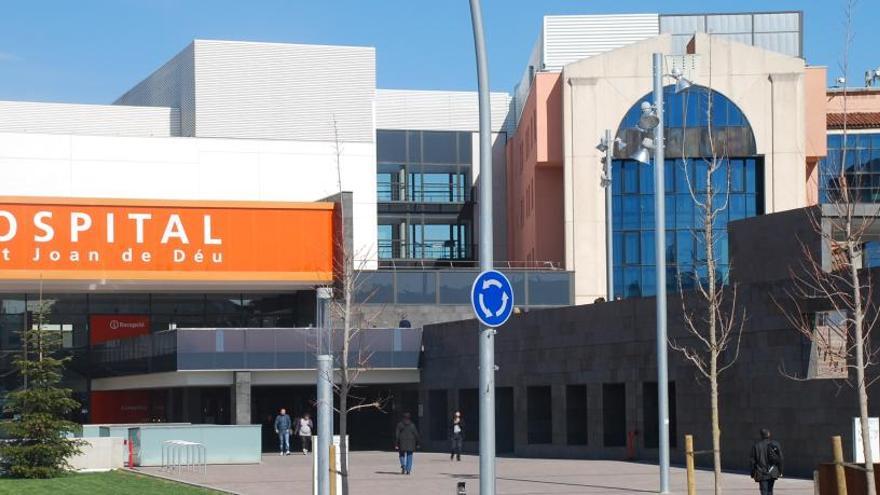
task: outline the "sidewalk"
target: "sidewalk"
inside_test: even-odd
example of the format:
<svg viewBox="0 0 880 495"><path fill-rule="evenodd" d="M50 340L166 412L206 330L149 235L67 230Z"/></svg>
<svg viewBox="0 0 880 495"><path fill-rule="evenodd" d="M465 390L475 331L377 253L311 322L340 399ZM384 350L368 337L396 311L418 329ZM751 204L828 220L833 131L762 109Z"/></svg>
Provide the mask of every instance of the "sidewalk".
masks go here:
<svg viewBox="0 0 880 495"><path fill-rule="evenodd" d="M499 458L497 462L497 493L507 495L574 494L596 494L615 495L656 493L658 478L657 466L616 461ZM479 493L478 456L463 456L462 462L450 462L447 454L416 453L413 475L401 476L396 454L383 452L356 452L351 454L351 495L454 495L457 481L465 481L468 495L475 495ZM139 468L140 471L204 485L245 495L276 495L280 493L311 494L311 456L294 455L288 456L264 455L260 465L208 466L207 474L186 472L169 474L158 468ZM726 494L758 494L758 487L747 475L725 473L724 488ZM812 480L783 479L777 483L775 491L778 495L813 495ZM671 489L674 494L685 494L685 471L674 467L671 473ZM697 493L710 493L713 473L700 470L697 474Z"/></svg>

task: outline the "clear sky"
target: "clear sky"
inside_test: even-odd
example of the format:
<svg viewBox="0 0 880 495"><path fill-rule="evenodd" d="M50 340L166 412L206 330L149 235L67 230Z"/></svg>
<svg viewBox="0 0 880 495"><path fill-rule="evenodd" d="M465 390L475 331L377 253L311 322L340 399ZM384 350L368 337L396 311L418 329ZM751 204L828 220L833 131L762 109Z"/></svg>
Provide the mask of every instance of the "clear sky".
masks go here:
<svg viewBox="0 0 880 495"><path fill-rule="evenodd" d="M194 38L375 46L377 50L377 86L383 88L475 90L476 80L468 0L6 0L0 1L0 99L97 103L109 103L187 45ZM843 0L739 0L735 2L712 0L668 0L664 2L636 0L482 0L490 61L490 84L494 90L511 91L521 74L539 31L543 14L660 12L673 13L784 10L805 11L805 52L808 64L829 66L829 78L838 76L843 43ZM880 0L857 0L850 68L851 85L861 86L865 69L880 66L880 54L876 50L876 24L880 17Z"/></svg>

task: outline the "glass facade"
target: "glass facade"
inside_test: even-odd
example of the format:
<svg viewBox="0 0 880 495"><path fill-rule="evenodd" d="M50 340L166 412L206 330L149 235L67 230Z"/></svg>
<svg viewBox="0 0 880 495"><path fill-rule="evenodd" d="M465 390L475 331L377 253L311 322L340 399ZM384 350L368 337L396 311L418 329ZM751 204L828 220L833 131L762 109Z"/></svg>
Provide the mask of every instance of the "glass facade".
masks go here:
<svg viewBox="0 0 880 495"><path fill-rule="evenodd" d="M820 161L820 181L819 189L821 203L831 203L839 192L841 181L841 174L845 178L855 197L860 202L875 203L880 201L880 132L876 133L847 134L845 142L843 134L828 134L827 139L827 156Z"/></svg>
<svg viewBox="0 0 880 495"><path fill-rule="evenodd" d="M469 260L473 258L471 209L472 179L472 132L378 130L377 138L378 256L380 260Z"/></svg>
<svg viewBox="0 0 880 495"><path fill-rule="evenodd" d="M716 208L723 208L717 216L715 228L715 251L718 256L718 277L726 282L729 268L726 231L727 222L763 214L763 158L756 155L754 137L746 119L738 107L721 94L697 87L676 95L670 86L664 92L667 145L664 171L667 281L667 290L691 289L696 276L706 278L705 239L700 231L704 215L696 205L691 194L691 187L698 198L706 193L706 176L712 153L709 136L713 138L720 163L712 177ZM636 297L656 295L655 223L653 167L619 155L612 164L612 225L614 240L613 265L616 297ZM628 143L639 143L641 136L635 126L641 113L639 102L629 110L617 134ZM622 155L634 145L616 153Z"/></svg>

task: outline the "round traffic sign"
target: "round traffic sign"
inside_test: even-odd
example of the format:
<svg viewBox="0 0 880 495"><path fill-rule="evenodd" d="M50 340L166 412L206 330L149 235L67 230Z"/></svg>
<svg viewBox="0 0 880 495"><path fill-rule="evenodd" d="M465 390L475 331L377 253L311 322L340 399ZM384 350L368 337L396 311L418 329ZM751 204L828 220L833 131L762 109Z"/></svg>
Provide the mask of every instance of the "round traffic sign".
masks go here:
<svg viewBox="0 0 880 495"><path fill-rule="evenodd" d="M474 281L471 293L471 301L476 317L485 325L491 327L498 327L504 324L512 313L514 302L514 294L511 284L505 275L495 270L488 270L479 274Z"/></svg>

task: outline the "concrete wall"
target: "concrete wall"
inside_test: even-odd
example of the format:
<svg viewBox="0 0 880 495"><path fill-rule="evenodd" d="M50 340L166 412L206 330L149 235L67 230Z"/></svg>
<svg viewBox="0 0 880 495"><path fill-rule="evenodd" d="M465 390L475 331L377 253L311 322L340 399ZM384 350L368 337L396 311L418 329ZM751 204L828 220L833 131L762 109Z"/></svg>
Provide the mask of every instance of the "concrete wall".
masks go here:
<svg viewBox="0 0 880 495"><path fill-rule="evenodd" d="M874 88L858 88L847 88L847 93L846 104L848 112L880 112L880 89ZM827 92L827 113L842 113L844 104L843 91L840 89L832 89Z"/></svg>
<svg viewBox="0 0 880 495"><path fill-rule="evenodd" d="M652 90L652 53L672 53L671 41L668 35L661 36L567 65L563 71L564 158L565 235L566 269L575 271L575 299L582 304L605 295L605 206L601 184L601 153L595 148L605 129L616 130L629 108ZM806 186L805 93L803 60L697 33L692 55L666 57L667 65L681 67L685 76L697 84L708 86L730 98L746 115L754 132L758 154L764 156L765 213L803 207L807 202Z"/></svg>
<svg viewBox="0 0 880 495"><path fill-rule="evenodd" d="M603 422L602 385L610 382L626 384L626 430L640 432L636 438L636 459L657 459L657 449L645 446L646 418L656 417L656 409L647 406L643 385L656 383L654 299L646 298L536 311L513 317L496 335L496 386L513 388L513 410L500 412L514 417L514 450L516 455L624 459L626 448L603 446ZM739 285L738 300L747 313L739 358L723 376L720 385L723 460L725 469L747 470L749 450L760 428L769 428L784 447L787 475L810 476L817 463L830 460L829 436L842 434L848 459L852 443L852 419L857 413L856 396L847 385L826 380L794 381L784 374L804 376L810 347L779 310L772 298L784 298L784 283L759 282ZM427 402L431 389L448 391L447 415L460 405L456 398L460 390L477 388L477 326L472 320L425 327L421 391L424 408L423 426L431 424L432 406ZM683 434L694 434L697 451L711 448L708 383L679 353L669 350L669 378L675 385L675 446L672 451L672 462L683 463ZM528 386L550 386L552 390L552 443L536 445L528 443ZM588 445L567 445L566 385L587 386ZM672 295L668 307L670 340L681 345L696 345L683 328L680 299ZM880 415L880 394L871 392L870 415ZM470 440L478 438L477 417L468 417ZM445 451L447 441L425 441L426 447ZM696 458L700 466L710 465L710 455ZM474 451L478 445L471 440L467 447ZM690 300L688 307L698 311L696 303Z"/></svg>
<svg viewBox="0 0 880 495"><path fill-rule="evenodd" d="M0 169L6 178L0 185L0 195L29 196L213 200L316 201L338 192L336 150L333 142L248 139L160 138L36 134L36 133L0 133ZM374 142L362 143L346 143L341 151L342 189L352 192L354 215L354 241L356 252L371 260L365 269L375 268L376 246L376 155Z"/></svg>
<svg viewBox="0 0 880 495"><path fill-rule="evenodd" d="M538 73L532 82L531 91L526 101L517 131L507 145L508 165L508 194L510 201L506 216L509 227L508 241L512 259L518 261L550 261L561 264L564 258L562 197L562 89L560 73Z"/></svg>
<svg viewBox="0 0 880 495"><path fill-rule="evenodd" d="M128 455L124 439L120 437L92 437L82 439L84 443L81 447L81 453L70 458L68 462L70 463L72 469L76 471L106 471L123 468Z"/></svg>

